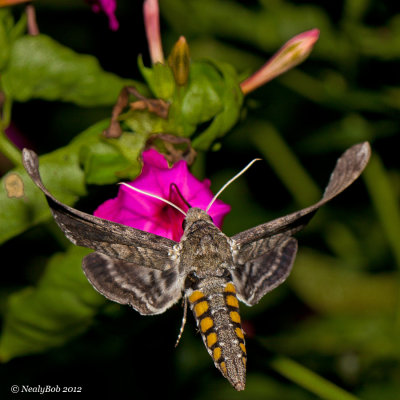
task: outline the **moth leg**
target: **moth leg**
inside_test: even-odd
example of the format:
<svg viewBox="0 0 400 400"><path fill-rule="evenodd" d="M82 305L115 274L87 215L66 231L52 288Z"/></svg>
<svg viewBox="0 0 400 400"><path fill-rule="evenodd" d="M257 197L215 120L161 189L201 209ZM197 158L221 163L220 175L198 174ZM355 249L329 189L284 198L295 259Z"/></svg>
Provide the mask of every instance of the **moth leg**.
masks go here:
<svg viewBox="0 0 400 400"><path fill-rule="evenodd" d="M188 297L184 296L183 303L184 311L181 326L176 343L175 342L175 347L177 347L179 343L183 333L187 318L187 298Z"/></svg>

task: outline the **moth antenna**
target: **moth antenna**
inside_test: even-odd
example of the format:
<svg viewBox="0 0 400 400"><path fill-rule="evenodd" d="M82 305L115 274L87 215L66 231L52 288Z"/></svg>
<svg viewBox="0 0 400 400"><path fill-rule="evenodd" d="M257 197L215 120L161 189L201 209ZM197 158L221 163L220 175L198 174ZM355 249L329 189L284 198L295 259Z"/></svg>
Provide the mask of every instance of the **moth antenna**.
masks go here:
<svg viewBox="0 0 400 400"><path fill-rule="evenodd" d="M184 308L184 312L181 326L176 343L175 342L175 347L177 347L179 343L183 333L186 322L187 316L187 298L188 297L184 296L184 305L183 303Z"/></svg>
<svg viewBox="0 0 400 400"><path fill-rule="evenodd" d="M133 190L146 195L157 199L173 207L179 211L186 217L186 213L179 207L173 203L159 196L142 190L132 186L124 182L121 182L120 185L123 185Z"/></svg>
<svg viewBox="0 0 400 400"><path fill-rule="evenodd" d="M257 161L262 160L259 158L255 159L253 159L250 163L237 174L226 183L222 186L222 187L216 194L211 201L207 207L205 211L208 213L208 212L212 205L218 197L222 192L228 186L245 172Z"/></svg>

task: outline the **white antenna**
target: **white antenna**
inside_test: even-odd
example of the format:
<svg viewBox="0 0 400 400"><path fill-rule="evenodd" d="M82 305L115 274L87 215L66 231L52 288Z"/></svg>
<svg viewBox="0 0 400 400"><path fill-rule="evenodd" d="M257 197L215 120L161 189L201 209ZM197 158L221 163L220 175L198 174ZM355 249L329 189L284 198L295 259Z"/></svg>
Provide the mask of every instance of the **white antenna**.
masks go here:
<svg viewBox="0 0 400 400"><path fill-rule="evenodd" d="M217 193L213 198L209 204L206 209L207 214L212 205L221 193L221 192L235 180L245 172L257 161L262 160L259 158L255 159L253 159L250 163L237 174L226 183L223 186Z"/></svg>
<svg viewBox="0 0 400 400"><path fill-rule="evenodd" d="M157 199L166 203L173 207L179 211L186 217L186 213L183 210L173 203L159 196L142 190L134 187L126 183L122 182L121 181L120 185L123 185L129 188L142 194L144 194Z"/></svg>

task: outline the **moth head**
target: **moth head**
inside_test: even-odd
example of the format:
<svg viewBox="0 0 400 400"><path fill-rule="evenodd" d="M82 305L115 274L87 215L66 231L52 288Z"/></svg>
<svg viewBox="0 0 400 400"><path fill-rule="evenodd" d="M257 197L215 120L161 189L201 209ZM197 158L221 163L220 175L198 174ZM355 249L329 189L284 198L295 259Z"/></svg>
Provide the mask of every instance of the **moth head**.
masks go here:
<svg viewBox="0 0 400 400"><path fill-rule="evenodd" d="M183 223L183 229L185 230L189 228L198 221L206 221L212 223L213 223L212 219L208 213L200 208L192 207L187 212L186 217Z"/></svg>

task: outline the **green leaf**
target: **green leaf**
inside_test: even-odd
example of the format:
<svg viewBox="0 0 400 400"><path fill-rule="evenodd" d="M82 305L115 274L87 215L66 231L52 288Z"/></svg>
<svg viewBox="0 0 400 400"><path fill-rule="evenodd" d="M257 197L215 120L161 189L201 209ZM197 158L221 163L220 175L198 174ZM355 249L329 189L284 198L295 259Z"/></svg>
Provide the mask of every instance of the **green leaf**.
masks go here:
<svg viewBox="0 0 400 400"><path fill-rule="evenodd" d="M111 73L103 71L96 58L92 56L79 54L64 46L45 35L24 36L16 40L12 47L8 64L1 78L2 87L8 96L18 101L26 101L33 98L68 101L83 106L90 106L109 105L115 102L122 87L128 85L135 85L142 93L147 91L143 84L129 80L123 79Z"/></svg>
<svg viewBox="0 0 400 400"><path fill-rule="evenodd" d="M183 118L193 125L205 122L211 119L223 109L222 99L224 92L224 83L219 72L212 64L202 62L192 63L190 70L190 82L182 100L181 112Z"/></svg>
<svg viewBox="0 0 400 400"><path fill-rule="evenodd" d="M50 211L43 195L29 177L23 167L18 167L2 178L0 186L0 243L5 241L38 223L50 218ZM80 168L79 153L82 146L89 146L98 143L101 138L101 133L108 125L108 121L102 121L89 128L76 137L70 144L53 152L40 157L40 169L43 180L53 194L62 202L71 205L80 197L86 194L84 171ZM13 197L7 182L12 173L17 180L22 180L23 188L23 197Z"/></svg>
<svg viewBox="0 0 400 400"><path fill-rule="evenodd" d="M88 184L109 184L117 182L119 179L116 174L116 171L128 168L130 164L126 158L122 156L120 151L110 144L101 142L87 146L83 146L80 155L80 159L84 167L85 179Z"/></svg>
<svg viewBox="0 0 400 400"><path fill-rule="evenodd" d="M194 134L198 125L205 123L211 123L214 117L223 110L224 82L219 72L211 63L205 62L193 62L190 67L189 81L187 85L183 87L178 87L169 110L169 115L165 130L180 136L190 137Z"/></svg>
<svg viewBox="0 0 400 400"><path fill-rule="evenodd" d="M166 132L174 135L187 137L196 136L193 141L194 147L199 150L207 150L216 139L225 135L238 120L243 100L243 95L240 88L240 80L234 68L226 63L211 61L193 62L190 67L190 71L188 83L182 86L175 85L170 67L159 63L154 65L150 68L144 67L142 60L139 57L139 66L142 73L156 97L166 100L170 103L167 120L163 119L155 114L148 111L139 111L129 112L120 117L133 131L147 134L161 132ZM201 124L207 124L206 129Z"/></svg>
<svg viewBox="0 0 400 400"><path fill-rule="evenodd" d="M153 134L169 131L166 128L167 124L166 120L146 110L131 110L126 113L120 117L123 121L126 126L126 128L131 130L134 134L141 135L149 136Z"/></svg>
<svg viewBox="0 0 400 400"><path fill-rule="evenodd" d="M243 101L243 94L241 91L239 84L239 78L236 72L232 66L226 63L213 61L212 63L222 76L223 82L223 89L220 95L220 103L223 105L221 110L215 109L216 113L211 125L196 137L193 142L193 146L198 149L204 150L208 149L213 142L227 133L239 119L241 108Z"/></svg>
<svg viewBox="0 0 400 400"><path fill-rule="evenodd" d="M68 145L53 152L40 157L40 171L44 184L57 199L68 205L73 205L78 199L86 194L86 183L93 184L106 184L113 183L125 178L134 179L141 170L139 156L148 135L137 133L125 133L118 139L105 139L102 135L103 130L108 127L109 121L105 120L94 125L80 134ZM33 226L51 217L50 210L43 195L30 178L22 166L14 169L0 180L0 244ZM13 197L8 181L11 175L22 182L23 188L23 195L19 197Z"/></svg>
<svg viewBox="0 0 400 400"><path fill-rule="evenodd" d="M99 308L105 303L105 299L94 290L85 277L81 269L82 258L91 251L87 249L73 246L65 253L58 253L51 258L44 273L37 286L26 288L13 294L9 298L3 329L0 339L0 361L5 362L15 357L42 352L51 348L62 345L72 338L84 332L89 326Z"/></svg>
<svg viewBox="0 0 400 400"><path fill-rule="evenodd" d="M159 98L167 101L171 100L174 93L176 87L174 79L171 68L167 65L159 63L154 65L150 68L144 66L142 57L140 55L138 59L138 64L140 71L142 74L153 94L157 98Z"/></svg>
<svg viewBox="0 0 400 400"><path fill-rule="evenodd" d="M19 21L15 24L10 8L1 8L0 11L0 71L3 71L9 59L12 46L15 40L23 34L25 30L26 24L26 18L25 14L21 17Z"/></svg>
<svg viewBox="0 0 400 400"><path fill-rule="evenodd" d="M141 171L140 155L144 147L149 134L141 132L123 132L121 136L117 139L111 138L98 143L83 146L81 153L81 162L84 166L86 182L90 184L109 184L118 182L123 178L134 179Z"/></svg>
<svg viewBox="0 0 400 400"><path fill-rule="evenodd" d="M3 177L0 192L0 243L1 243L22 232L34 225L45 220L50 217L50 211L43 195L35 185L22 167L19 167ZM41 165L40 170L44 181L56 198L65 203L71 205L81 196L85 194L84 174L79 165L77 153L60 150L40 158ZM13 197L7 183L10 176L22 181L23 189L23 197Z"/></svg>
<svg viewBox="0 0 400 400"><path fill-rule="evenodd" d="M68 205L73 205L78 199L86 194L86 183L93 184L106 184L113 183L125 178L133 179L140 171L139 155L147 138L146 134L125 133L118 139L105 139L102 135L103 130L108 127L109 121L105 120L92 126L80 134L68 145L53 152L40 157L40 171L44 184L57 199ZM30 178L22 166L14 169L0 180L0 243L4 242L12 237L21 233L32 226L44 221L51 217L50 210L43 195ZM19 197L12 197L12 190L7 183L10 175L14 175L17 180L21 180L23 185L23 195Z"/></svg>

